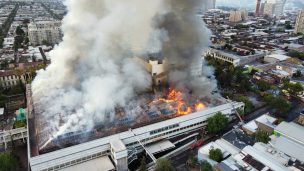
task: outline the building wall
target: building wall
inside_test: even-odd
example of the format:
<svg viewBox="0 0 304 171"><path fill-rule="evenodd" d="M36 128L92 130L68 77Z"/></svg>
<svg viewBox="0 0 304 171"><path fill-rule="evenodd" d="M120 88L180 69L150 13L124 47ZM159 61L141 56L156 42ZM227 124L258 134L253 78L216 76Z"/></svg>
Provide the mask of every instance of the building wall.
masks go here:
<svg viewBox="0 0 304 171"><path fill-rule="evenodd" d="M238 22L242 21L242 12L240 11L234 11L230 12L230 14L229 21L232 22Z"/></svg>
<svg viewBox="0 0 304 171"><path fill-rule="evenodd" d="M211 49L207 51L206 54L207 55L209 55L214 58L230 63L234 65L235 66L239 66L240 64L240 59L237 59L236 55L234 58L233 58L220 52L220 51L213 49Z"/></svg>
<svg viewBox="0 0 304 171"><path fill-rule="evenodd" d="M300 10L296 20L295 31L295 33L304 33L304 10L301 10L301 12Z"/></svg>
<svg viewBox="0 0 304 171"><path fill-rule="evenodd" d="M274 4L272 3L265 3L264 8L264 12L263 13L264 15L273 16L274 8Z"/></svg>
<svg viewBox="0 0 304 171"><path fill-rule="evenodd" d="M29 41L30 39L31 44L35 46L40 45L42 44L44 40L51 44L55 44L60 42L62 37L61 28L60 30L61 24L61 22L59 21L45 21L41 22L34 22L29 24L28 28Z"/></svg>
<svg viewBox="0 0 304 171"><path fill-rule="evenodd" d="M16 75L10 75L0 76L0 83L2 88L9 88L15 86L19 84L19 80L20 81L24 84L26 83L25 75L24 74L20 76L20 78Z"/></svg>

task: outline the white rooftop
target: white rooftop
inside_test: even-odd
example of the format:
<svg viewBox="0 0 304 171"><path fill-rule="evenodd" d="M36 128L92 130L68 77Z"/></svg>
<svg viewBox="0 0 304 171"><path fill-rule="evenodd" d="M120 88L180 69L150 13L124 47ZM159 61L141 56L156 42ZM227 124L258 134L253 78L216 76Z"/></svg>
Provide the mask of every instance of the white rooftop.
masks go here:
<svg viewBox="0 0 304 171"><path fill-rule="evenodd" d="M63 171L86 171L84 170L91 171L110 171L115 170L115 168L110 159L108 158L110 157L102 157L95 159L79 164L60 170Z"/></svg>
<svg viewBox="0 0 304 171"><path fill-rule="evenodd" d="M257 122L262 123L269 126L273 127L274 125L273 124L277 119L266 114L265 114L261 116L256 119Z"/></svg>
<svg viewBox="0 0 304 171"><path fill-rule="evenodd" d="M278 54L274 54L266 56L269 58L273 58L277 59L281 61L288 60L286 59L291 58L289 56Z"/></svg>
<svg viewBox="0 0 304 171"><path fill-rule="evenodd" d="M304 144L304 127L295 123L291 122L282 122L274 129L278 132L299 143Z"/></svg>
<svg viewBox="0 0 304 171"><path fill-rule="evenodd" d="M282 137L276 137L275 135L271 135L273 136L270 136L271 140L271 145L272 145L278 150L286 154L299 160L300 161L304 162L304 146L300 144L281 136Z"/></svg>
<svg viewBox="0 0 304 171"><path fill-rule="evenodd" d="M248 154L266 166L267 166L271 169L277 171L284 171L291 170L289 169L279 162L271 157L271 155L264 152L262 152L258 150L251 146L247 146L243 149L243 153Z"/></svg>
<svg viewBox="0 0 304 171"><path fill-rule="evenodd" d="M115 150L113 151L118 152L126 150L126 147L122 141L118 139L114 140L112 140L110 141L111 147Z"/></svg>
<svg viewBox="0 0 304 171"><path fill-rule="evenodd" d="M165 151L166 150L170 149L175 147L175 145L168 140L165 140L158 142L151 145L146 146L147 150L153 154Z"/></svg>

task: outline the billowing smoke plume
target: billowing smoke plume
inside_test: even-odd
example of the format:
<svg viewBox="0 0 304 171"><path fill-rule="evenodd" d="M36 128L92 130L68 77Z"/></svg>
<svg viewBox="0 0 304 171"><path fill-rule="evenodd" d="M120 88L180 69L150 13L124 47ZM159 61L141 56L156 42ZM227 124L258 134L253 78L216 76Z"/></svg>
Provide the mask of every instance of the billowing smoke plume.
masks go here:
<svg viewBox="0 0 304 171"><path fill-rule="evenodd" d="M170 74L170 81L179 86L197 90L205 95L209 95L216 86L215 82L209 79L212 74L212 70L200 62L202 52L209 42L209 33L200 19L196 15L197 8L203 5L203 0L154 0L150 1L136 0L66 0L68 13L63 22L64 39L51 53L52 64L45 70L39 72L32 85L34 99L36 108L41 111L52 132L52 136L57 136L69 131L92 128L95 121L114 117L106 115L117 106L123 106L138 93L145 90L152 85L149 73L136 62L133 57L145 56L145 54L161 52L165 57ZM203 76L195 78L191 76L197 67L203 67Z"/></svg>

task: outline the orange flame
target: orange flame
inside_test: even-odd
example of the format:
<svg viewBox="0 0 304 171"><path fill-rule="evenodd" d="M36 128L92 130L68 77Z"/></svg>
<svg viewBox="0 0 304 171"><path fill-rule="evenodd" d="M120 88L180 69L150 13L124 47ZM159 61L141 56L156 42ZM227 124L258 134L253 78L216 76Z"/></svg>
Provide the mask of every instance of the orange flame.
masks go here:
<svg viewBox="0 0 304 171"><path fill-rule="evenodd" d="M170 106L170 108L176 109L178 115L186 115L191 113L195 110L196 111L200 111L206 108L205 104L201 102L200 101L193 106L191 106L187 105L183 99L183 93L174 89L170 88L168 93L166 97L165 98L161 98L157 99L166 103L173 103L174 105L175 106Z"/></svg>
<svg viewBox="0 0 304 171"><path fill-rule="evenodd" d="M203 103L199 102L196 104L195 103L195 107L196 111L200 111L206 108L206 107Z"/></svg>
<svg viewBox="0 0 304 171"><path fill-rule="evenodd" d="M177 114L182 115L184 115L188 114L192 112L192 108L186 105L186 104L183 100L183 96L182 92L175 90L171 88L170 88L168 93L167 98L160 98L159 100L163 101L167 103L174 103L172 102L176 103Z"/></svg>

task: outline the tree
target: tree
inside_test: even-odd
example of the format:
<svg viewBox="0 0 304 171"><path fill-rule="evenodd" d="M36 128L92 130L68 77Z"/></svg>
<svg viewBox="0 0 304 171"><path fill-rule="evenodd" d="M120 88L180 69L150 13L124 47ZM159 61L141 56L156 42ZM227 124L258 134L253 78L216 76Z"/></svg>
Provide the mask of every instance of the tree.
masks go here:
<svg viewBox="0 0 304 171"><path fill-rule="evenodd" d="M2 152L1 154L0 152L0 171L13 171L17 170L19 166L19 162L17 158L10 153L6 152Z"/></svg>
<svg viewBox="0 0 304 171"><path fill-rule="evenodd" d="M195 165L199 164L198 163L198 159L195 157L191 156L188 160L187 162L190 166L195 167Z"/></svg>
<svg viewBox="0 0 304 171"><path fill-rule="evenodd" d="M218 133L220 132L227 126L228 122L228 118L220 112L219 112L213 116L208 118L207 121L207 128L208 132L213 133Z"/></svg>
<svg viewBox="0 0 304 171"><path fill-rule="evenodd" d="M257 83L257 85L260 91L266 91L270 89L270 87L269 83L263 80L258 80Z"/></svg>
<svg viewBox="0 0 304 171"><path fill-rule="evenodd" d="M216 149L212 148L209 150L209 158L215 161L219 162L223 159L223 155L221 150L217 148Z"/></svg>
<svg viewBox="0 0 304 171"><path fill-rule="evenodd" d="M172 171L174 170L173 166L172 166L170 161L167 159L161 158L157 160L156 165L155 171Z"/></svg>
<svg viewBox="0 0 304 171"><path fill-rule="evenodd" d="M250 101L248 97L243 96L239 96L237 99L237 101L242 102L245 104L245 109L244 110L245 114L251 112L254 107L253 103Z"/></svg>
<svg viewBox="0 0 304 171"><path fill-rule="evenodd" d="M296 73L293 74L293 78L294 77L298 78L302 76L302 74L301 70L297 70Z"/></svg>
<svg viewBox="0 0 304 171"><path fill-rule="evenodd" d="M297 95L301 92L304 91L304 90L303 86L299 83L292 83L288 82L290 83L285 83L283 86L284 89L288 90L289 93L293 95Z"/></svg>
<svg viewBox="0 0 304 171"><path fill-rule="evenodd" d="M213 169L212 170L212 165L207 161L206 160L202 162L201 165L201 171L212 171Z"/></svg>
<svg viewBox="0 0 304 171"><path fill-rule="evenodd" d="M270 141L269 135L266 133L261 131L257 131L255 134L255 138L257 142L262 142L266 144Z"/></svg>
<svg viewBox="0 0 304 171"><path fill-rule="evenodd" d="M141 160L141 164L139 168L139 171L146 171L147 169L146 170L147 165L146 164L146 159L144 156Z"/></svg>
<svg viewBox="0 0 304 171"><path fill-rule="evenodd" d="M25 33L21 27L19 26L17 26L16 30L16 34L20 36L24 35Z"/></svg>
<svg viewBox="0 0 304 171"><path fill-rule="evenodd" d="M42 44L48 46L51 44L46 40L42 40Z"/></svg>
<svg viewBox="0 0 304 171"><path fill-rule="evenodd" d="M286 113L291 109L291 104L281 96L276 97L271 95L268 95L264 97L265 102L269 103L267 104L269 105L275 109L277 114L282 117L286 117Z"/></svg>

